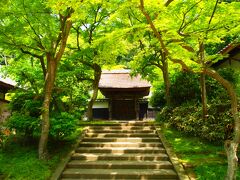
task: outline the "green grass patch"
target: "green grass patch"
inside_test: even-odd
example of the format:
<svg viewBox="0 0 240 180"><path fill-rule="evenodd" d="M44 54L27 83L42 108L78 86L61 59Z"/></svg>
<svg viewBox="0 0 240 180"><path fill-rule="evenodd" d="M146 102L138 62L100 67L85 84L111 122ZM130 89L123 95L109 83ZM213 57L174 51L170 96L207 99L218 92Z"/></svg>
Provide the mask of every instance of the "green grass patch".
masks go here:
<svg viewBox="0 0 240 180"><path fill-rule="evenodd" d="M4 151L0 154L0 161L1 173L5 175L6 179L19 179L17 180L24 179L42 179L42 180L46 179L50 176L51 172L49 168L49 164L54 164L54 160L56 160L56 158L55 158L49 162L40 161L37 157L37 153L35 149L30 147L23 147L16 145L10 147L15 149Z"/></svg>
<svg viewBox="0 0 240 180"><path fill-rule="evenodd" d="M191 176L195 177L200 180L211 180L222 179L226 176L227 168L227 159L223 145L212 144L199 138L187 135L183 133L169 127L164 127L163 132L166 138L179 158L180 162L184 165L187 171ZM240 172L238 169L237 179L240 179Z"/></svg>
<svg viewBox="0 0 240 180"><path fill-rule="evenodd" d="M81 126L89 126L93 125L100 126L105 126L110 125L108 126L119 124L119 121L109 120L94 120L92 121L80 121L78 124ZM156 120L148 120L147 123L150 124L156 124L155 121ZM130 120L129 122L131 122Z"/></svg>
<svg viewBox="0 0 240 180"><path fill-rule="evenodd" d="M89 126L94 125L98 126L113 125L119 123L116 121L108 121L98 120L95 120L91 121L80 121L79 124L81 126Z"/></svg>
<svg viewBox="0 0 240 180"><path fill-rule="evenodd" d="M72 149L75 143L77 138L82 131L83 127L77 129L76 133L74 133L66 139L61 141L54 140L50 140L48 144L49 144L48 150L49 150L49 160L38 160L38 140L33 141L29 142L24 142L22 138L17 138L15 137L9 140L9 141L4 149L0 149L0 179L9 180L44 180L49 179L56 168L58 164Z"/></svg>

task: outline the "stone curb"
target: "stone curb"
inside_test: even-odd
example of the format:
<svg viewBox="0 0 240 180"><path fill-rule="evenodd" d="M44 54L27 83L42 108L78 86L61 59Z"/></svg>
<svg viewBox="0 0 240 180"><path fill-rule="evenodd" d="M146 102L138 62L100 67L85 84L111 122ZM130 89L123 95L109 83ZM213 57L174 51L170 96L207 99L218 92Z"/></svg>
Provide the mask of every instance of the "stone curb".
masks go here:
<svg viewBox="0 0 240 180"><path fill-rule="evenodd" d="M161 127L154 125L157 131L156 131L158 135L161 140L163 145L165 148L170 160L172 163L174 167L174 168L178 175L180 180L194 180L188 176L185 171L181 163L180 163L178 158L175 153L172 149L170 145L167 141L165 137L160 131L161 131Z"/></svg>
<svg viewBox="0 0 240 180"><path fill-rule="evenodd" d="M77 141L74 145L71 152L68 153L66 157L62 159L56 169L53 173L49 179L50 180L59 180L63 171L64 171L66 165L69 161L71 158L71 157L75 152L75 150L79 145L82 140L85 136L86 133L88 129L88 127L86 127L81 134L80 138Z"/></svg>

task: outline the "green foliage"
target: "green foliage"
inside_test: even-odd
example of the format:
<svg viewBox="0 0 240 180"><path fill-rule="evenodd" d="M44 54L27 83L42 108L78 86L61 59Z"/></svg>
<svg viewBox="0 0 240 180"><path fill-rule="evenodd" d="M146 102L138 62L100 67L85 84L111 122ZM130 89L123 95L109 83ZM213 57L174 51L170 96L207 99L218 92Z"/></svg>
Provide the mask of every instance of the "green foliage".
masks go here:
<svg viewBox="0 0 240 180"><path fill-rule="evenodd" d="M12 109L13 113L7 122L7 127L11 129L15 129L18 134L23 134L27 137L39 136L41 123L40 117L41 111L41 103L42 105L41 97L37 96L31 91L27 91L17 90L10 104ZM80 117L81 113L77 113L76 110L72 110L72 114L65 112L52 111L50 119L50 136L56 139L63 139L69 136L76 131L78 121L76 117Z"/></svg>
<svg viewBox="0 0 240 180"><path fill-rule="evenodd" d="M91 82L87 81L81 79L85 79L87 80L92 78L92 72L86 67L81 64L78 60L74 59L63 59L59 67L58 77L57 78L56 82L57 86L56 91L53 92L53 96L55 100L54 112L55 111L60 112L64 111L72 113L78 117L80 118L84 112L89 96L89 89L91 86Z"/></svg>
<svg viewBox="0 0 240 180"><path fill-rule="evenodd" d="M200 82L199 75L185 72L178 71L173 74L172 75L170 79L171 81L170 93L171 101L173 106L177 106L187 102L190 101L200 102L201 100ZM206 78L206 84L207 96L209 100L227 101L229 99L226 90L215 80L211 78L207 77ZM235 86L237 86L239 79L239 75L234 69L230 68L223 68L218 70L218 72L222 77L230 82ZM163 84L157 84L157 86L150 101L151 102L153 106L158 106L162 107L165 103L164 95L164 91Z"/></svg>
<svg viewBox="0 0 240 180"><path fill-rule="evenodd" d="M17 112L16 112L12 114L12 115L7 122L7 127L11 129L15 129L16 131L16 133L23 134L28 137L31 137L39 135L40 131L40 125L41 123L39 118L35 117L34 117Z"/></svg>
<svg viewBox="0 0 240 180"><path fill-rule="evenodd" d="M205 141L198 137L193 137L184 133L168 127L163 128L163 132L166 138L173 148L177 155L181 163L185 166L185 170L190 174L196 174L196 179L204 180L208 179L209 180L222 179L226 176L226 172L227 164L225 151L223 145L214 145ZM238 169L237 176L240 179L240 172Z"/></svg>
<svg viewBox="0 0 240 180"><path fill-rule="evenodd" d="M18 151L20 151L21 152L11 154L1 153L0 158L0 164L2 173L6 174L8 180L9 179L24 179L28 180L35 179L41 179L43 180L50 176L51 171L48 168L47 164L38 160L35 152L31 150L28 147L28 151L24 150L24 151L21 150L23 149L18 147Z"/></svg>
<svg viewBox="0 0 240 180"><path fill-rule="evenodd" d="M37 146L32 144L27 146L22 146L19 139L17 137L13 137L10 141L4 150L0 150L0 178L4 177L9 180L44 180L49 179L52 173L56 168L58 164L61 160L71 150L72 144L70 143L62 143L50 142L51 146L49 148L49 152L51 158L46 161L39 160L37 152Z"/></svg>
<svg viewBox="0 0 240 180"><path fill-rule="evenodd" d="M54 115L51 119L50 117L50 127L51 125L50 131L50 135L55 138L58 139L62 139L68 137L74 133L77 129L78 120L72 115L68 113L64 112L62 112L62 113Z"/></svg>
<svg viewBox="0 0 240 180"><path fill-rule="evenodd" d="M201 105L196 105L196 103L185 103L180 106L171 109L166 107L162 109L157 118L158 122L167 122L171 125L179 130L184 132L192 136L196 136L209 141L214 142L221 142L227 139L231 139L233 130L233 119L230 112L230 107L229 103L223 104L216 101L211 101L209 108L209 116L204 121L202 118L202 109Z"/></svg>
<svg viewBox="0 0 240 180"><path fill-rule="evenodd" d="M20 90L16 90L14 94L10 103L10 107L12 111L12 115L7 122L7 127L11 129L15 129L17 133L23 134L27 137L31 137L39 135L40 129L40 125L41 125L39 117L41 113L42 98L41 97L36 95L33 91L29 90L25 90L19 89Z"/></svg>
<svg viewBox="0 0 240 180"><path fill-rule="evenodd" d="M200 97L199 76L198 75L185 72L177 71L171 76L170 81L171 86L170 89L170 95L172 106L176 106L188 101L200 101ZM150 102L153 106L158 107L163 107L166 103L166 101L164 97L165 96L165 92L163 84L157 84L157 89L156 87L150 100Z"/></svg>
<svg viewBox="0 0 240 180"><path fill-rule="evenodd" d="M50 118L50 131L49 133L50 137L54 138L55 139L62 140L70 136L77 131L78 120L73 115L66 112L62 112L61 114L57 113L53 114ZM41 122L39 118L33 117L28 115L24 115L20 113L15 112L9 119L7 122L7 127L11 129L15 129L18 134L22 134L22 133L27 137L31 138L37 136L37 138L40 134L40 126Z"/></svg>
<svg viewBox="0 0 240 180"><path fill-rule="evenodd" d="M176 72L171 79L171 83L170 94L173 104L178 105L184 102L194 100L199 100L200 98L199 78L199 76L198 75L185 72Z"/></svg>
<svg viewBox="0 0 240 180"><path fill-rule="evenodd" d="M160 86L156 87L150 99L150 104L154 107L164 107L166 104L165 94L164 87Z"/></svg>
<svg viewBox="0 0 240 180"><path fill-rule="evenodd" d="M42 98L40 95L36 95L33 91L29 90L24 90L21 89L14 91L14 94L10 103L10 107L13 112L20 112L24 115L28 115L36 118L40 116L41 112Z"/></svg>
<svg viewBox="0 0 240 180"><path fill-rule="evenodd" d="M8 128L1 126L0 127L0 149L3 148L5 148L5 146L8 141L11 137L11 133L12 134L10 130Z"/></svg>
<svg viewBox="0 0 240 180"><path fill-rule="evenodd" d="M209 78L207 78L206 86L208 98L211 99L225 100L229 100L228 95L226 91L221 84L219 84L216 80ZM239 73L237 73L234 69L230 68L220 68L222 69L218 69L218 73L225 79L230 82L236 87L239 82L238 83L239 76L240 78Z"/></svg>

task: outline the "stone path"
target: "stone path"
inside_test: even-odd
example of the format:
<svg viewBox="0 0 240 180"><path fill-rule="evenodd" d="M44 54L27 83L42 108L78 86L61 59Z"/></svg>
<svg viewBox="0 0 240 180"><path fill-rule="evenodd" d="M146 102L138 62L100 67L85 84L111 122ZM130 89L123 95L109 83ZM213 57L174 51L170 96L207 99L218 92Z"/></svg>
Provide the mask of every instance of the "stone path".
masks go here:
<svg viewBox="0 0 240 180"><path fill-rule="evenodd" d="M154 126L144 122L126 122L108 126L93 126L89 128L85 136L71 157L64 170L61 175L62 180L85 179L139 179L143 180L152 179L179 179L168 156L164 147L155 130Z"/></svg>

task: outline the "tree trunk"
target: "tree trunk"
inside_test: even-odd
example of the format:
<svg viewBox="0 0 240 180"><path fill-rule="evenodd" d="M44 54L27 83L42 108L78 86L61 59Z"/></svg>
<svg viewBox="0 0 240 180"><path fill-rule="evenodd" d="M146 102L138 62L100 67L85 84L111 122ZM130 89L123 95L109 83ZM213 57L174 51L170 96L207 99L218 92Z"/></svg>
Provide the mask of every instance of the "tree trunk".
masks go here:
<svg viewBox="0 0 240 180"><path fill-rule="evenodd" d="M236 172L238 163L237 152L238 145L240 141L240 120L238 114L237 104L238 104L237 100L237 96L231 83L226 80L219 75L216 71L209 69L204 68L202 73L203 73L217 80L227 91L231 100L231 110L233 115L234 121L234 136L232 141L229 141L225 147L227 147L226 150L228 157L228 167L226 180L235 180L236 178ZM161 35L161 31L157 30L157 29L154 24L149 15L145 10L144 5L144 0L140 0L140 5L139 7L143 14L146 18L149 25L159 42L161 47L166 55L168 55L169 51L165 45ZM177 59L171 59L172 62L180 64L184 70L188 70L189 69L187 65L181 60ZM215 12L218 1L216 1L216 3L214 11ZM209 25L211 20L210 18Z"/></svg>
<svg viewBox="0 0 240 180"><path fill-rule="evenodd" d="M164 82L165 88L165 97L167 106L170 106L171 102L170 95L170 83L169 74L168 67L168 63L165 59L165 61L163 61L163 68L162 70Z"/></svg>
<svg viewBox="0 0 240 180"><path fill-rule="evenodd" d="M225 143L225 149L227 154L228 162L228 166L226 180L235 180L236 178L236 173L238 165L238 162L237 151L240 140L240 120L238 114L237 103L237 96L233 87L232 84L220 76L216 71L208 69L207 69L203 72L206 74L215 79L221 84L222 84L227 91L230 97L231 101L231 109L234 120L234 135L233 140L227 140Z"/></svg>
<svg viewBox="0 0 240 180"><path fill-rule="evenodd" d="M101 76L101 67L97 64L95 64L93 65L94 69L94 74L93 89L93 94L88 104L87 115L88 120L93 120L93 105L96 99L97 99L98 91L98 87Z"/></svg>
<svg viewBox="0 0 240 180"><path fill-rule="evenodd" d="M231 141L227 140L225 143L225 147L224 145L227 154L228 164L228 166L227 175L225 179L228 180L236 180L236 175L238 164L238 158L236 152L237 154L238 143L235 143Z"/></svg>
<svg viewBox="0 0 240 180"><path fill-rule="evenodd" d="M50 104L51 100L52 92L54 85L55 78L56 76L57 62L54 58L48 57L47 62L47 72L45 80L44 100L43 102L42 109L42 128L41 135L39 143L39 150L38 148L39 154L39 158L42 159L46 159L48 153L47 150L47 146L49 131L50 123L49 118Z"/></svg>
<svg viewBox="0 0 240 180"><path fill-rule="evenodd" d="M202 112L203 118L204 120L207 116L207 112L208 114L207 109L207 98L206 87L206 83L205 74L201 74L200 77L200 82L201 92L202 108Z"/></svg>
<svg viewBox="0 0 240 180"><path fill-rule="evenodd" d="M206 85L205 74L201 74L200 77L200 83L201 91L202 107L202 116L204 120L207 116L207 102ZM204 43L202 39L199 39L199 61L201 64L203 69L204 68L205 70L205 53L204 49L205 49Z"/></svg>

